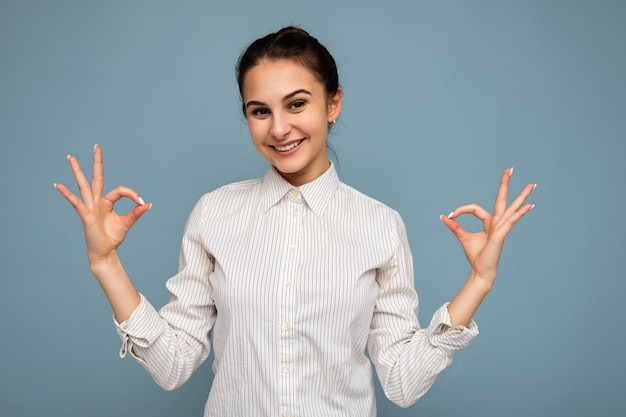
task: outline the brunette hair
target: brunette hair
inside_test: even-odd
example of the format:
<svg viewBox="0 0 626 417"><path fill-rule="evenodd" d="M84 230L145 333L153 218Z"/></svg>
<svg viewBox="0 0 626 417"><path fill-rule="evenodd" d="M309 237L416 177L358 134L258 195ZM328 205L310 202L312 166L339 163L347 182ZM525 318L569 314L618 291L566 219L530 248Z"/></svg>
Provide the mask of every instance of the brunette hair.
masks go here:
<svg viewBox="0 0 626 417"><path fill-rule="evenodd" d="M327 98L333 96L339 90L339 80L336 62L328 51L319 41L304 30L298 27L288 26L275 33L269 34L252 42L240 56L236 66L236 74L240 95L243 102L243 84L246 73L252 68L259 64L261 60L266 59L273 61L284 59L295 61L309 70L324 87ZM245 117L246 115L245 103L242 103L242 110Z"/></svg>

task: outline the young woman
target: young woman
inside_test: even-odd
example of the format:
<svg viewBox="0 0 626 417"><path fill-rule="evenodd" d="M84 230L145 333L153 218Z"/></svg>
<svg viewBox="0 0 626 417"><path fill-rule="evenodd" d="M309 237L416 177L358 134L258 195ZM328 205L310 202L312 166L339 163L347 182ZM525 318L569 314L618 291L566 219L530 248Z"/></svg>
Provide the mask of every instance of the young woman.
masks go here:
<svg viewBox="0 0 626 417"><path fill-rule="evenodd" d="M318 41L300 28L288 27L253 42L241 56L236 69L243 107L253 144L271 166L264 177L227 185L203 196L193 210L186 225L181 249L179 272L166 283L172 299L158 313L133 286L118 257L117 249L134 223L150 208L133 189L120 186L103 196L102 148L95 146L92 182L88 182L75 157L68 157L80 191L80 198L61 184L54 185L73 206L83 222L89 262L112 307L122 343L122 357L129 351L164 389L174 389L184 383L209 354L211 334L215 353L213 384L205 408L205 416L376 416L372 362L388 398L403 407L411 405L430 388L438 374L451 363L454 352L467 345L478 332L472 317L493 284L504 239L515 223L533 207L525 202L535 185L529 183L508 207L507 194L512 168L504 171L492 214L477 205L460 206L442 220L458 238L470 263L471 273L456 297L438 310L427 328L420 328L417 318L418 299L414 287L412 259L404 225L397 212L340 182L327 154L327 135L342 111L342 94L334 59ZM484 223L484 231L472 235L464 230L455 219L462 214L473 214ZM138 204L130 213L120 216L114 210L114 203L126 197Z"/></svg>

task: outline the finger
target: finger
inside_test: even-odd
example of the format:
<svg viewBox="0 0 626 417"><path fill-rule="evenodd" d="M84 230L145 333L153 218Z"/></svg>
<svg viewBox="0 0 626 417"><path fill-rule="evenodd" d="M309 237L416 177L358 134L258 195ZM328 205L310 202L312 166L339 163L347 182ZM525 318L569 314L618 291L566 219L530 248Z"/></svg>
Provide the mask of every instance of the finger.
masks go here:
<svg viewBox="0 0 626 417"><path fill-rule="evenodd" d="M93 201L91 187L82 170L78 161L74 156L68 155L67 158L77 183L81 197L84 203L88 205Z"/></svg>
<svg viewBox="0 0 626 417"><path fill-rule="evenodd" d="M535 189L537 186L537 184L531 184L526 185L515 199L507 209L503 215L503 219L507 217L519 210L519 209L528 197Z"/></svg>
<svg viewBox="0 0 626 417"><path fill-rule="evenodd" d="M54 186L60 193L74 208L79 216L83 218L88 214L89 210L84 204L82 200L72 193L65 185L56 183L55 182Z"/></svg>
<svg viewBox="0 0 626 417"><path fill-rule="evenodd" d="M448 216L448 218L453 219L458 217L463 214L472 214L484 223L491 218L490 213L480 206L476 204L470 204L458 207L452 212Z"/></svg>
<svg viewBox="0 0 626 417"><path fill-rule="evenodd" d="M459 242L463 242L469 234L468 232L464 230L462 226L454 219L447 216L441 215L440 218L443 223L447 226L459 241Z"/></svg>
<svg viewBox="0 0 626 417"><path fill-rule="evenodd" d="M112 203L114 203L125 197L130 199L140 206L145 205L144 200L140 196L138 192L130 188L123 186L119 186L112 190L103 197Z"/></svg>
<svg viewBox="0 0 626 417"><path fill-rule="evenodd" d="M527 203L518 209L515 213L510 216L507 220L511 225L511 227L520 219L531 210L536 206L533 204Z"/></svg>
<svg viewBox="0 0 626 417"><path fill-rule="evenodd" d="M101 196L103 191L104 183L104 173L102 159L102 150L97 143L94 147L93 174L92 175L92 194L95 196Z"/></svg>
<svg viewBox="0 0 626 417"><path fill-rule="evenodd" d="M516 223L526 214L536 206L533 204L525 204L513 213L505 218L501 219L497 227L494 227L493 235L498 241L503 241Z"/></svg>
<svg viewBox="0 0 626 417"><path fill-rule="evenodd" d="M513 167L506 169L503 173L496 197L494 207L494 216L499 216L504 213L507 207L507 203L508 189L510 181L510 178L513 172Z"/></svg>

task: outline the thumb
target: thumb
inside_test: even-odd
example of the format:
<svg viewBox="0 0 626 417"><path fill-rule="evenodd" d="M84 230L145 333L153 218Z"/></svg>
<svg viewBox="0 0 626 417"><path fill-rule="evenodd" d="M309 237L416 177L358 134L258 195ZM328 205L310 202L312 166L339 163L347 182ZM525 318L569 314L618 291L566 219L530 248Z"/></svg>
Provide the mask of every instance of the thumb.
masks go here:
<svg viewBox="0 0 626 417"><path fill-rule="evenodd" d="M459 241L463 241L463 240L467 233L457 221L453 219L448 216L440 215L440 219L449 229L456 237Z"/></svg>
<svg viewBox="0 0 626 417"><path fill-rule="evenodd" d="M125 225L129 229L137 222L140 217L152 208L152 203L143 204L139 205L133 208L133 210L121 218Z"/></svg>

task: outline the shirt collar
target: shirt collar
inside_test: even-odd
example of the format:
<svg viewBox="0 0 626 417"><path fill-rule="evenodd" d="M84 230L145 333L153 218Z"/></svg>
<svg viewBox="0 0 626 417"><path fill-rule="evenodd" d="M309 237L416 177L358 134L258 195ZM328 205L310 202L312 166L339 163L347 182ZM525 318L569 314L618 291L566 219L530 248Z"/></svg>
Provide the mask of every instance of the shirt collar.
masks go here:
<svg viewBox="0 0 626 417"><path fill-rule="evenodd" d="M274 167L271 167L262 179L262 199L264 211L266 212L283 198L286 194L292 190L298 190L306 202L313 212L319 219L322 215L340 183L334 166L331 161L331 167L323 174L312 182L303 185L299 187L294 187L279 174Z"/></svg>

